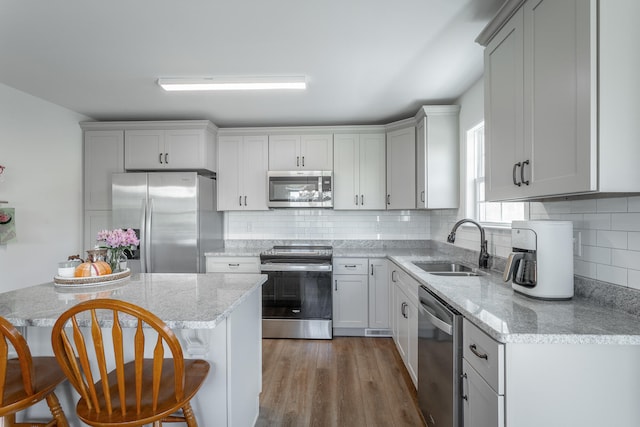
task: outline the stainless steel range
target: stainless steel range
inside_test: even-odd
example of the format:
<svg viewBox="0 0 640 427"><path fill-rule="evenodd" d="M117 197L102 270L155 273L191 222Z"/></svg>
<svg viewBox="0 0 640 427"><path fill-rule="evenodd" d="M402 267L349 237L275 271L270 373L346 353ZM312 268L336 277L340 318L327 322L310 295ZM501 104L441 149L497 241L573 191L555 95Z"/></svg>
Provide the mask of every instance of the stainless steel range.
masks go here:
<svg viewBox="0 0 640 427"><path fill-rule="evenodd" d="M297 245L295 246L275 246L261 254L261 271L269 276L263 287L263 338L287 338L332 339L332 246L317 246Z"/></svg>

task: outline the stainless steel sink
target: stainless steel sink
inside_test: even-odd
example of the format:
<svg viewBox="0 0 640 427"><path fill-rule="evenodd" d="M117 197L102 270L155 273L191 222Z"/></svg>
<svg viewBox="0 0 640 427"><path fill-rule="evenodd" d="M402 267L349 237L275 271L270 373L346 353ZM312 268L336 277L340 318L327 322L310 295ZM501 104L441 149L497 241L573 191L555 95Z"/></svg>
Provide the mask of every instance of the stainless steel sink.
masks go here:
<svg viewBox="0 0 640 427"><path fill-rule="evenodd" d="M415 266L430 274L441 276L475 277L483 275L483 273L474 268L454 262L444 261L434 261L432 262L412 262Z"/></svg>

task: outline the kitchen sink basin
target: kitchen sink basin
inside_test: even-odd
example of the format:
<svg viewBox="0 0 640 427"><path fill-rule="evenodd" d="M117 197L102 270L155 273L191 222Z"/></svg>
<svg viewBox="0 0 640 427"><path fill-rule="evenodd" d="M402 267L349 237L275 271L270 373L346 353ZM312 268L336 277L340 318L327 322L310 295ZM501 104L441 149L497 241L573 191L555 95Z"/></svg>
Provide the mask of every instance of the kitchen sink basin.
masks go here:
<svg viewBox="0 0 640 427"><path fill-rule="evenodd" d="M439 262L435 261L433 262L414 262L413 264L417 267L430 274L441 276L474 277L484 275L476 269L455 262L443 261Z"/></svg>
<svg viewBox="0 0 640 427"><path fill-rule="evenodd" d="M473 269L464 265L453 262L414 262L413 264L419 268L427 272L472 272Z"/></svg>

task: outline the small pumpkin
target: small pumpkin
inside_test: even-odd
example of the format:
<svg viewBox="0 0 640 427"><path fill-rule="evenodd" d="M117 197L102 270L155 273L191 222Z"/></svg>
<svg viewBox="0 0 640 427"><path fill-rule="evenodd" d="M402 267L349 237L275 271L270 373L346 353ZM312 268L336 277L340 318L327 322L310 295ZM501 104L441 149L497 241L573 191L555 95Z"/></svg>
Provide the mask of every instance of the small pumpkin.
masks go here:
<svg viewBox="0 0 640 427"><path fill-rule="evenodd" d="M88 250L87 253L88 254L87 261L79 265L75 270L75 277L89 277L106 275L112 273L110 265L104 261L104 257L106 254L106 250L102 249L96 249L94 250Z"/></svg>
<svg viewBox="0 0 640 427"><path fill-rule="evenodd" d="M75 277L85 277L100 276L104 275L111 274L111 268L107 262L103 261L98 261L94 262L86 262L79 265L75 270Z"/></svg>

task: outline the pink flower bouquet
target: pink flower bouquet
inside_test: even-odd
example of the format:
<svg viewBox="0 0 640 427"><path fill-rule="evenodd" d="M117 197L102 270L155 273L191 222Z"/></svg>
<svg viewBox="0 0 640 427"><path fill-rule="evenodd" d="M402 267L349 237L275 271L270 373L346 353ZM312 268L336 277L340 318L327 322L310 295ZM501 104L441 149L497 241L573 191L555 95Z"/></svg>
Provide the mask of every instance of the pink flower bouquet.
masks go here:
<svg viewBox="0 0 640 427"><path fill-rule="evenodd" d="M120 270L120 261L126 261L125 251L133 252L140 243L140 242L135 233L130 227L126 231L121 229L105 230L98 232L96 240L101 243L100 246L107 249L107 261L110 265L113 272Z"/></svg>

